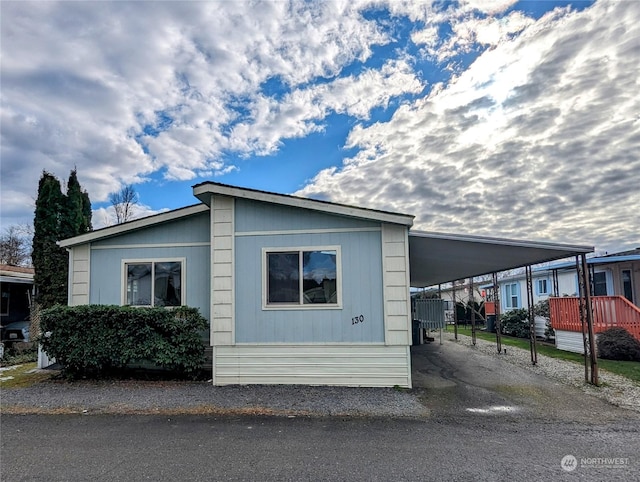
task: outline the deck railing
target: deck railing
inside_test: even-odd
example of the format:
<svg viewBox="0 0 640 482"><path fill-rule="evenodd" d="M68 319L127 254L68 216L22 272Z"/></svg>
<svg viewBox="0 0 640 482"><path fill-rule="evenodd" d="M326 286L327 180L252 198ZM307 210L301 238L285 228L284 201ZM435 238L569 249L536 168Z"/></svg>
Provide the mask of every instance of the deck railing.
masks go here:
<svg viewBox="0 0 640 482"><path fill-rule="evenodd" d="M635 338L640 341L640 309L621 296L592 296L591 301L593 314L594 332L599 333L611 327L623 327ZM556 330L575 331L579 333L582 329L579 308L579 297L553 297L549 299L550 318L551 326Z"/></svg>

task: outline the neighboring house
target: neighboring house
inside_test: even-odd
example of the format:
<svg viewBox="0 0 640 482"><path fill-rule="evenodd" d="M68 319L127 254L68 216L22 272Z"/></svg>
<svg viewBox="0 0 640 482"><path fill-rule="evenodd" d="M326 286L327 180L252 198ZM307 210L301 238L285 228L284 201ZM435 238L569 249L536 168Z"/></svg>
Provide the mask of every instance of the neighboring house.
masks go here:
<svg viewBox="0 0 640 482"><path fill-rule="evenodd" d="M612 314L617 312L620 319L628 310L619 298L623 298L636 307L640 306L640 247L633 250L586 259L591 281L591 294L594 298L593 305L597 333L618 322ZM562 297L576 297L579 291L577 270L575 261L553 263L532 269L532 275L534 304L546 300L555 295ZM552 315L551 323L556 327L556 344L559 348L579 352L583 351L583 343L582 336L579 332L580 322L577 307L577 301L566 300L565 304L573 304L573 309L568 306L561 312L572 319L562 320L554 320ZM528 307L525 274L520 274L499 279L501 313L509 310ZM632 309L630 314L625 314L624 318L632 317L636 320L637 316ZM557 280L557 293L554 293L554 274ZM492 285L484 284L480 288L489 290ZM572 326L571 330L558 329L558 327ZM537 326L536 331L543 332Z"/></svg>
<svg viewBox="0 0 640 482"><path fill-rule="evenodd" d="M33 292L33 284L34 272L33 268L21 267L1 264L0 267L0 292L1 300L0 317L1 335L2 341L28 341L30 311Z"/></svg>
<svg viewBox="0 0 640 482"><path fill-rule="evenodd" d="M144 306L175 306L183 304L198 308L210 322L209 340L213 350L213 384L292 384L411 387L410 351L411 331L408 264L408 232L414 216L370 210L206 182L193 187L200 204L84 234L59 243L70 251L69 305L104 304Z"/></svg>
<svg viewBox="0 0 640 482"><path fill-rule="evenodd" d="M622 296L635 305L640 307L640 248L627 251L588 258L587 262L592 280L591 296ZM544 268L550 280L553 269L558 271L559 291L559 296L574 295L578 292L578 280L575 266L575 262L554 263Z"/></svg>
<svg viewBox="0 0 640 482"><path fill-rule="evenodd" d="M596 335L613 326L624 327L631 335L640 341L640 247L632 250L594 257L587 260L591 282L593 328ZM575 297L554 299L550 307L551 323L555 330L556 346L561 349L580 353L584 353L584 346L578 301ZM565 280L565 285L572 286L577 291L577 277L574 263L555 263L548 268L557 270L559 280ZM559 290L561 296L568 293Z"/></svg>
<svg viewBox="0 0 640 482"><path fill-rule="evenodd" d="M503 313L515 309L528 309L527 291L525 273L500 278L498 281L499 290L500 310ZM547 272L545 267L544 272L539 272L534 269L532 273L533 293L533 301L534 305L541 301L547 300L552 295L553 283L551 274ZM492 284L483 283L480 286L481 291L490 294L493 288ZM573 287L571 280L559 280L559 287L564 288ZM573 290L570 294L574 294Z"/></svg>

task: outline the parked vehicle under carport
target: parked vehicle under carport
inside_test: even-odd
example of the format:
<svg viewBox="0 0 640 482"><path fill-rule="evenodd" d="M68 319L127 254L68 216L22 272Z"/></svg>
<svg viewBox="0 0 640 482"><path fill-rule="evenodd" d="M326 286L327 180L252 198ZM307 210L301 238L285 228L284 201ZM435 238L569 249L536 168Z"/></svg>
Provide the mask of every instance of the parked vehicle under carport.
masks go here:
<svg viewBox="0 0 640 482"><path fill-rule="evenodd" d="M0 337L5 346L17 342L30 342L30 320L23 320L10 323L2 327Z"/></svg>

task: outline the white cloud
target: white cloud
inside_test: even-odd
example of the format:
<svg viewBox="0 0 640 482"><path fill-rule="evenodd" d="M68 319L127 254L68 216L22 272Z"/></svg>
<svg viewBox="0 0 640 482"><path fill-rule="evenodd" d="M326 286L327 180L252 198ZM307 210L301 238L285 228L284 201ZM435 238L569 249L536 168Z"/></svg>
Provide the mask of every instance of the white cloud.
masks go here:
<svg viewBox="0 0 640 482"><path fill-rule="evenodd" d="M545 16L512 41L504 41L482 55L456 81L411 104L400 107L389 122L353 128L346 146L360 148L357 155L345 161L343 167L324 170L296 194L416 214L416 227L431 230L586 243L613 248L636 243L640 221L640 191L637 186L640 161L636 154L640 149L640 102L639 91L640 40L640 7L631 1L597 5L580 13L558 12Z"/></svg>
<svg viewBox="0 0 640 482"><path fill-rule="evenodd" d="M252 116L248 121L236 125L230 139L232 147L239 151L255 151L267 154L276 151L283 139L301 137L322 129L321 121L330 113L346 114L361 119L368 119L372 109L376 107L386 107L391 99L408 93L417 95L425 87L405 60L386 62L380 70L367 69L360 75L340 78L328 83L314 85L306 88L295 90L280 100L258 95L251 105Z"/></svg>
<svg viewBox="0 0 640 482"><path fill-rule="evenodd" d="M151 9L145 2L1 2L2 91L0 95L2 131L2 219L31 217L37 181L44 168L63 179L74 166L93 201L104 201L124 184L145 182L160 173L169 180L190 180L197 176L215 176L238 169L226 154L249 156L275 154L285 141L325 129L329 115L338 114L356 122L344 146L360 150L342 165L322 172L301 192L365 206L375 206L418 214L418 225L432 229L564 239L568 221L574 225L572 242L630 243L633 227L640 225L637 212L614 212L606 207L640 205L631 173L640 169L634 153L638 151L639 6L634 2L601 2L581 13L559 8L535 22L513 7L512 0L443 2L339 0L328 2L156 2ZM448 68L456 75L436 77L436 84L415 66L426 58L437 60L427 68ZM411 19L410 46L398 44L398 19ZM484 51L469 68L460 61L460 53ZM390 121L371 124L372 111L394 113ZM392 17L380 21L366 8L386 8ZM409 58L409 49L422 48L423 58ZM384 59L373 58L374 51L383 51ZM272 85L284 87L274 95Z"/></svg>
<svg viewBox="0 0 640 482"><path fill-rule="evenodd" d="M235 166L225 164L221 154L226 150L270 152L290 131L277 131L277 126L289 129L290 125L278 124L262 131L248 123L251 134L232 139L228 137L234 122L243 118L243 105L248 99L259 105L262 83L275 77L295 91L318 77L332 78L347 65L370 58L372 46L390 41L374 21L362 18L359 2L162 2L152 5L142 2L39 2L2 2L2 28L3 206L19 195L22 185L36 186L42 168L58 174L77 166L94 201L101 201L121 185L163 171L168 179L190 179L203 172L227 172ZM268 101L267 118L295 107ZM317 110L300 118L322 120ZM302 134L316 128L301 126L292 125ZM342 106L322 107L324 114ZM388 101L388 97L378 96L380 102ZM358 115L366 115L361 104ZM20 174L10 166L21 166ZM389 88L388 82L377 88ZM381 80L389 81L383 72Z"/></svg>

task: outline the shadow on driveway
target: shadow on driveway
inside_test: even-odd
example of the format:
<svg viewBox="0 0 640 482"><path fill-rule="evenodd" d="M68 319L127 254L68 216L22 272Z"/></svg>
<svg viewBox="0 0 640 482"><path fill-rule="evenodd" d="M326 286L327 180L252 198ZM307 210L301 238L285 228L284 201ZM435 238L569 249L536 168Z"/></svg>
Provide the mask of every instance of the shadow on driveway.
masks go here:
<svg viewBox="0 0 640 482"><path fill-rule="evenodd" d="M528 417L538 420L555 420L583 422L624 420L631 418L640 419L637 413L619 408L573 387L517 366L504 359L488 356L453 340L445 340L442 345L438 341L411 347L413 387L422 391L421 402L431 410L434 417L490 416Z"/></svg>

